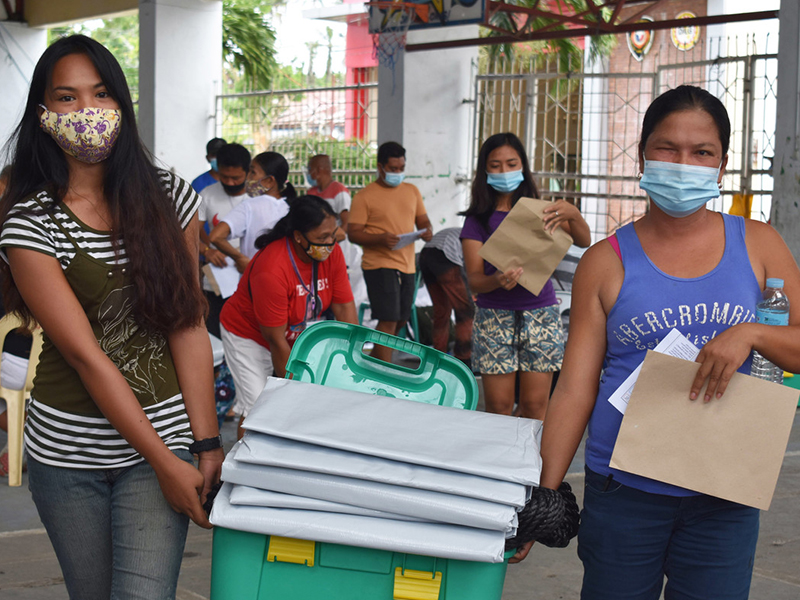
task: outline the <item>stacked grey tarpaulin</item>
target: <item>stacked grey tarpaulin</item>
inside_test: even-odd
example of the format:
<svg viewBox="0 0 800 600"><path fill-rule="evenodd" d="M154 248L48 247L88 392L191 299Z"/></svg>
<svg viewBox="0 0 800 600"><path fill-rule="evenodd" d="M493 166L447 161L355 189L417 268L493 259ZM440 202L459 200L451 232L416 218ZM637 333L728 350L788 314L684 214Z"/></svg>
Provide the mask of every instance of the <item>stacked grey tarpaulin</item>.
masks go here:
<svg viewBox="0 0 800 600"><path fill-rule="evenodd" d="M400 552L473 561L502 562L506 538L516 534L517 513L530 497L532 486L538 485L541 463L537 438L541 427L540 421L480 413L272 378L244 423L247 433L225 460L221 478L226 482L216 500L210 521L218 526L250 532Z"/></svg>

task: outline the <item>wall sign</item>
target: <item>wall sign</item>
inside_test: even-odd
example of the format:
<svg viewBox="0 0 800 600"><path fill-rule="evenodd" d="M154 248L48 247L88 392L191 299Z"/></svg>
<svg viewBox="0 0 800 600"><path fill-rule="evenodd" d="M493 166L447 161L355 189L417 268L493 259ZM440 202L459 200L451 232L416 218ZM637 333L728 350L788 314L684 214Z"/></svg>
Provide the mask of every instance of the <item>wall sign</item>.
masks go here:
<svg viewBox="0 0 800 600"><path fill-rule="evenodd" d="M654 34L654 30L639 30L631 32L626 36L628 48L635 59L641 62L649 51L653 42ZM637 22L642 23L653 22L652 18L644 16Z"/></svg>
<svg viewBox="0 0 800 600"><path fill-rule="evenodd" d="M682 51L688 51L695 47L700 37L700 27L695 25L689 25L689 26L673 28L670 31L670 36L673 43L676 48ZM676 16L676 19L696 18L697 15L689 11L683 11Z"/></svg>

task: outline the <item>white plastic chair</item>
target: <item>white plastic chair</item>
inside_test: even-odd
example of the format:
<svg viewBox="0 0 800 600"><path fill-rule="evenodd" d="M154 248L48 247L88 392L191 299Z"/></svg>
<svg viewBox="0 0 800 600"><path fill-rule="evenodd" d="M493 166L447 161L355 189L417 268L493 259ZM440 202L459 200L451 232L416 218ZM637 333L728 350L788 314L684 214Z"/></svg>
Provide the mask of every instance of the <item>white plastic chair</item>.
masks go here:
<svg viewBox="0 0 800 600"><path fill-rule="evenodd" d="M42 347L42 329L38 326L33 334L33 340L24 388L20 390L13 390L0 386L0 396L6 401L7 409L8 433L9 470L9 486L21 486L23 433L25 414L25 404L33 385L33 380L39 355ZM8 313L0 319L0 350L8 334L22 325L17 316Z"/></svg>

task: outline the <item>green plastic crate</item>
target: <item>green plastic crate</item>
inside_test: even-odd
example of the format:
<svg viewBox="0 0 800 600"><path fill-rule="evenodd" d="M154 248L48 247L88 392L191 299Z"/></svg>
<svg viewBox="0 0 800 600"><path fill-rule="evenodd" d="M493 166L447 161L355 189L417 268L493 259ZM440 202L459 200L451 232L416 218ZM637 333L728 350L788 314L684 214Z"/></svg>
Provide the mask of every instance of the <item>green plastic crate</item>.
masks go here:
<svg viewBox="0 0 800 600"><path fill-rule="evenodd" d="M500 600L510 552L503 563L487 563L438 558L270 536L214 527L211 600ZM299 336L294 345L286 369L293 379L338 388L474 410L478 400L478 388L472 373L461 361L428 347L356 325L328 321L311 326ZM378 343L418 357L421 363L414 368L388 364L366 355L362 346L368 342Z"/></svg>
<svg viewBox="0 0 800 600"><path fill-rule="evenodd" d="M272 541L286 539L215 527L213 537L211 600L394 600L500 600L508 563L487 563L444 559L324 543L309 543L312 566L297 562L297 555L291 552L269 559L268 554ZM506 559L513 555L513 551L506 553Z"/></svg>
<svg viewBox="0 0 800 600"><path fill-rule="evenodd" d="M474 376L462 361L427 346L360 326L334 321L324 321L309 327L296 340L287 363L286 370L294 380L355 391L473 410L477 407L479 393ZM365 343L380 344L416 357L420 363L414 368L386 363L370 356L362 349Z"/></svg>

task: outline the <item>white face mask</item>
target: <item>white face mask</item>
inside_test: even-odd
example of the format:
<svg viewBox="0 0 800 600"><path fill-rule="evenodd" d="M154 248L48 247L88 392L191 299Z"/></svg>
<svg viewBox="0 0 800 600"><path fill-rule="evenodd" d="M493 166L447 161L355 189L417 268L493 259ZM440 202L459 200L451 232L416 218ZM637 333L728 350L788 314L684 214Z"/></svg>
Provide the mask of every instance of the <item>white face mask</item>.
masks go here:
<svg viewBox="0 0 800 600"><path fill-rule="evenodd" d="M645 160L644 172L639 184L656 206L669 216L679 218L688 216L698 211L710 200L719 197L720 191L718 183L721 164L718 168L684 164Z"/></svg>

